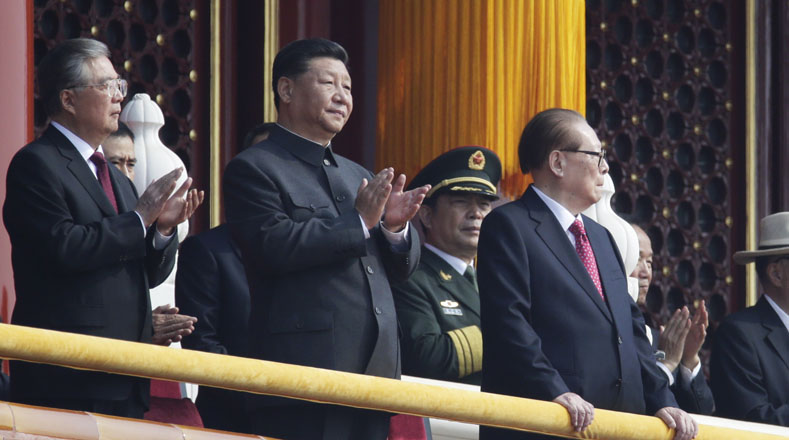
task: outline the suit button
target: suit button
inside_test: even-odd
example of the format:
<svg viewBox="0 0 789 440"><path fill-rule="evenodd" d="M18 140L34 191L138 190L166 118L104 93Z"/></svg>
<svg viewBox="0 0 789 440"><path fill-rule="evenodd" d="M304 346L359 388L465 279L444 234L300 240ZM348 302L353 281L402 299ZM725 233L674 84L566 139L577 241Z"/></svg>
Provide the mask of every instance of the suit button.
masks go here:
<svg viewBox="0 0 789 440"><path fill-rule="evenodd" d="M298 321L296 324L296 328L298 329L302 329L304 327L304 323L302 321Z"/></svg>
<svg viewBox="0 0 789 440"><path fill-rule="evenodd" d="M369 274L373 274L374 272L373 268L372 267L368 265L366 268L366 269L368 273Z"/></svg>
<svg viewBox="0 0 789 440"><path fill-rule="evenodd" d="M618 343L620 346L623 342L621 336L618 336Z"/></svg>
<svg viewBox="0 0 789 440"><path fill-rule="evenodd" d="M338 195L334 198L339 202L341 202L345 200L345 195Z"/></svg>
<svg viewBox="0 0 789 440"><path fill-rule="evenodd" d="M331 163L328 159L324 159L323 162L325 166L330 166L331 164Z"/></svg>
<svg viewBox="0 0 789 440"><path fill-rule="evenodd" d="M618 379L617 380L615 385L618 389L619 388L622 386L622 379L620 378Z"/></svg>
<svg viewBox="0 0 789 440"><path fill-rule="evenodd" d="M382 313L382 311L380 307L375 307L375 312L377 315L381 315Z"/></svg>

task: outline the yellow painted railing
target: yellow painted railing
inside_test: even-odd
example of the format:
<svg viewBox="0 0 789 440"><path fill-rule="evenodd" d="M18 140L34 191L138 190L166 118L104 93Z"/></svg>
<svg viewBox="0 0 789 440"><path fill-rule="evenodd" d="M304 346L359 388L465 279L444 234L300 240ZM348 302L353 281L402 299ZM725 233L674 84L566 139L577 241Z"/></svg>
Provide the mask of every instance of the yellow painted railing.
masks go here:
<svg viewBox="0 0 789 440"><path fill-rule="evenodd" d="M4 324L0 324L0 358L15 359L137 376L196 383L209 386L355 407L359 407L551 434L571 438L600 438L616 440L672 439L674 434L660 420L653 417L597 409L594 422L581 436L572 430L567 412L560 405L549 402L461 390L314 368L186 350L175 350L157 346ZM783 436L700 424L698 440L751 439L755 440L787 438Z"/></svg>

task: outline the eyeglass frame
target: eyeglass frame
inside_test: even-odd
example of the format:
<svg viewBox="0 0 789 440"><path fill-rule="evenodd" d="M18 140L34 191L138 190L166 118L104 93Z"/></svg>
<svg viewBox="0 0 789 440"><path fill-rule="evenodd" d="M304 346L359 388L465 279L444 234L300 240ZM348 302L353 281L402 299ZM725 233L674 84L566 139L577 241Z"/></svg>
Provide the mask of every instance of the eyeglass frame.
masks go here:
<svg viewBox="0 0 789 440"><path fill-rule="evenodd" d="M598 168L601 168L604 160L606 159L606 151L607 150L603 149L599 152L584 150L561 149L556 151L567 152L572 152L581 153L593 156L597 156L599 158L598 163Z"/></svg>
<svg viewBox="0 0 789 440"><path fill-rule="evenodd" d="M128 92L128 81L122 78L116 78L114 79L110 79L102 83L95 84L77 85L64 88L64 90L82 88L104 88L109 98L113 98L117 92L124 98L125 98Z"/></svg>

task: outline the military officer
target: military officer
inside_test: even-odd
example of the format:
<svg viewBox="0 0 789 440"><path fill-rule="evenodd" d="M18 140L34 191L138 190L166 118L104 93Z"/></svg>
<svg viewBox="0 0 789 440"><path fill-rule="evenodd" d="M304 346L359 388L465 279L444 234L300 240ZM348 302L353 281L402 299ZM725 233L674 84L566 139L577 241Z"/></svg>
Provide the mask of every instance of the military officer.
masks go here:
<svg viewBox="0 0 789 440"><path fill-rule="evenodd" d="M415 188L428 184L432 185L418 214L425 233L425 244L422 249L422 257L415 273L406 281L395 286L394 291L396 309L403 333L401 344L403 373L416 376L478 384L481 379L482 357L482 337L480 329L480 304L473 262L475 258L482 219L490 212L492 202L498 199L497 187L501 174L501 162L494 152L484 147L466 146L454 149L441 155L429 163L410 183L409 188Z"/></svg>

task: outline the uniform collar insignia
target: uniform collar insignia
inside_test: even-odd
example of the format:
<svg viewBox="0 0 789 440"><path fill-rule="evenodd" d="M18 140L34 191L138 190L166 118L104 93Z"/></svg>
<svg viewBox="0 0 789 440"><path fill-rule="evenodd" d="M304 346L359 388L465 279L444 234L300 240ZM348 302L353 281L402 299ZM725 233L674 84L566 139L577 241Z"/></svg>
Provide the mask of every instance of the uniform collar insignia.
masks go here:
<svg viewBox="0 0 789 440"><path fill-rule="evenodd" d="M446 273L442 270L441 269L439 274L444 281L449 281L452 279L452 275Z"/></svg>

